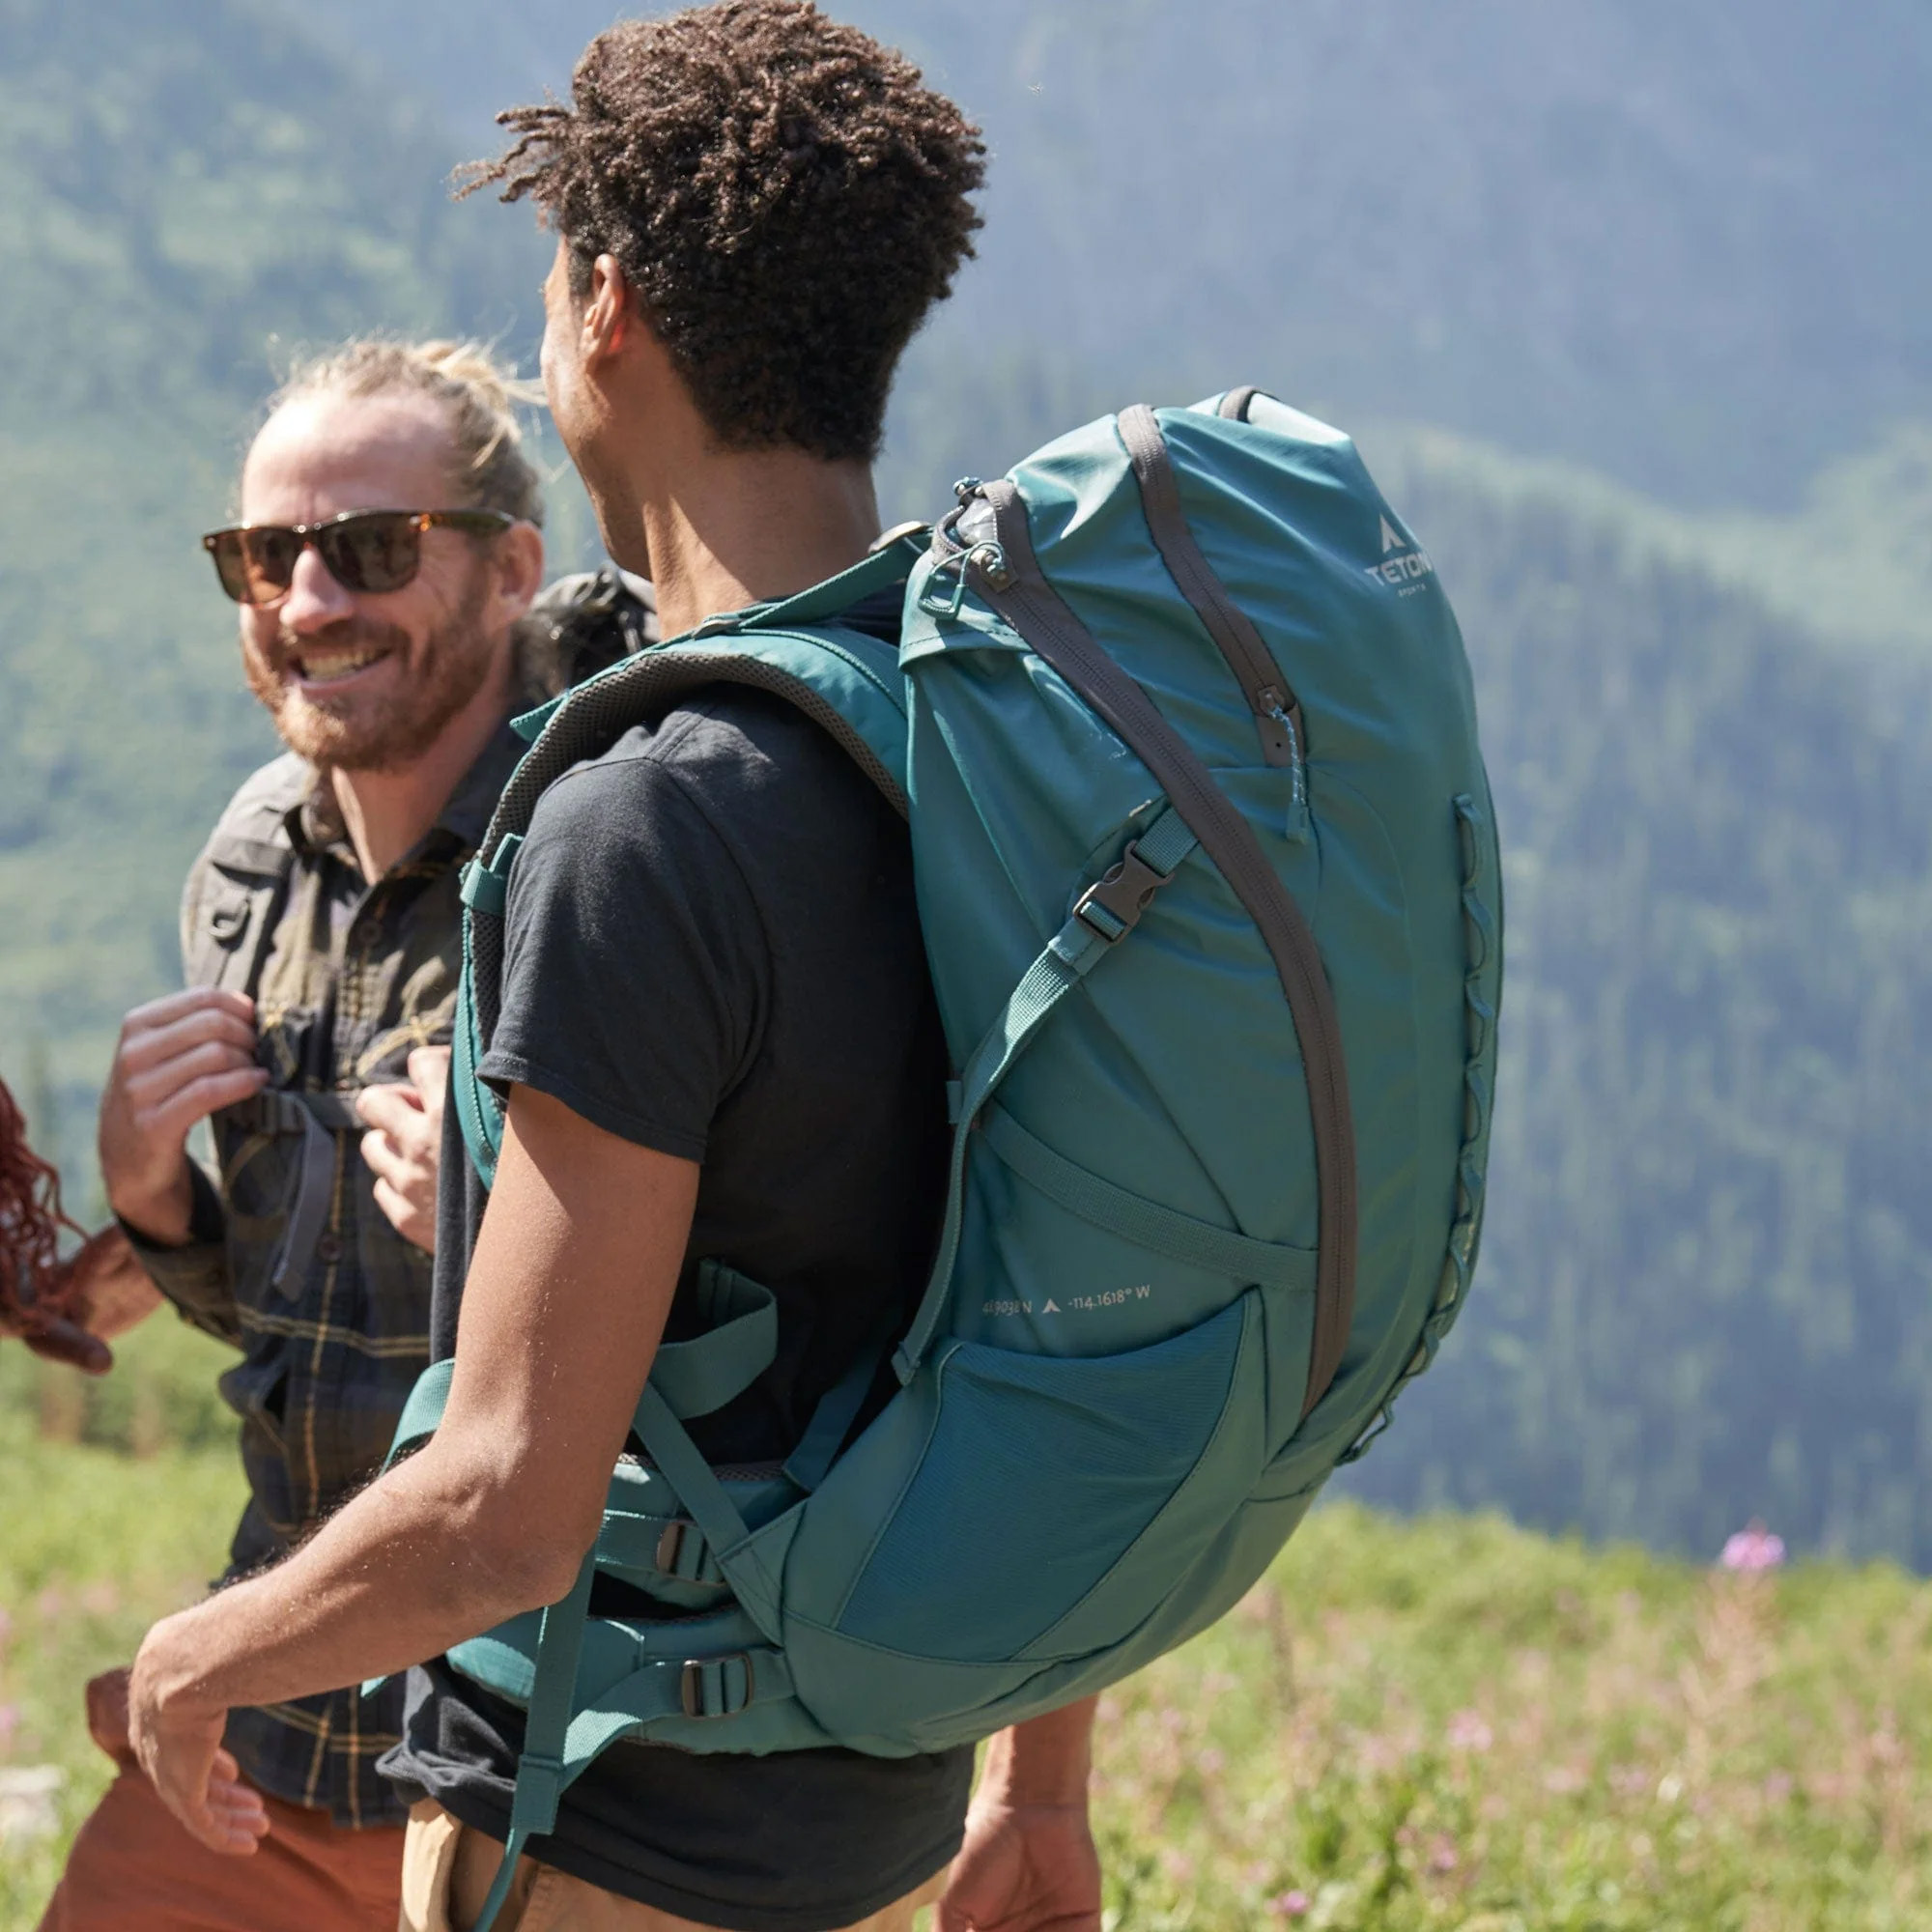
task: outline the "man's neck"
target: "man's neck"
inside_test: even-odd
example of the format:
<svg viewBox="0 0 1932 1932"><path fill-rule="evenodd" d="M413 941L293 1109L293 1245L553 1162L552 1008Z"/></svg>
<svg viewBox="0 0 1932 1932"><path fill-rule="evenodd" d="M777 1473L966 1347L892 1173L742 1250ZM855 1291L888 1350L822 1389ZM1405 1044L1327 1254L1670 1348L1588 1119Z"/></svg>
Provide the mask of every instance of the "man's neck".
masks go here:
<svg viewBox="0 0 1932 1932"><path fill-rule="evenodd" d="M828 462L794 449L709 453L690 464L667 466L635 494L629 510L642 543L636 561L649 564L664 637L678 637L710 615L794 594L859 561L878 533L879 520L869 466L857 462Z"/></svg>
<svg viewBox="0 0 1932 1932"><path fill-rule="evenodd" d="M395 770L330 771L331 787L365 882L374 885L425 837L511 708L510 667L506 662L500 674L491 677L419 758Z"/></svg>

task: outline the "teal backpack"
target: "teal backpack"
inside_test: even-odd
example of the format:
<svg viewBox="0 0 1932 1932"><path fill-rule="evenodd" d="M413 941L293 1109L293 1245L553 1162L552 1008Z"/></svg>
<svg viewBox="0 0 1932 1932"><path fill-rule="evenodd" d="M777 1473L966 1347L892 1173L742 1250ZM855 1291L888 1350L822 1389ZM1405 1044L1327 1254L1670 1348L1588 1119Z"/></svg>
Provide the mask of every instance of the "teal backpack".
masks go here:
<svg viewBox="0 0 1932 1932"><path fill-rule="evenodd" d="M1427 1367L1467 1293L1481 1222L1501 966L1498 857L1463 649L1434 568L1338 432L1246 388L1185 411L1133 408L1063 437L995 482L959 484L957 507L802 596L726 615L618 664L519 724L533 739L469 875L454 1090L469 1151L487 1182L501 1136L501 1104L473 1072L496 1023L504 904L522 836L547 784L696 687L734 681L783 694L835 737L909 821L921 921L954 1072L950 1182L936 1262L909 1327L882 1338L902 1387L854 1436L881 1354L856 1361L782 1468L713 1470L681 1425L732 1400L772 1359L777 1319L766 1289L714 1263L696 1281L705 1330L660 1351L634 1423L645 1455L614 1469L601 1533L569 1598L455 1647L449 1663L529 1712L499 1895L526 1839L553 1828L560 1792L602 1749L626 1737L714 1752L838 1746L898 1756L976 1740L1113 1683L1213 1622L1255 1583L1336 1465L1360 1454L1403 1384ZM678 1614L633 1621L586 1614L594 1575L620 1577ZM841 611L904 580L898 649L838 623ZM451 1371L429 1369L397 1434L398 1454L434 1430Z"/></svg>

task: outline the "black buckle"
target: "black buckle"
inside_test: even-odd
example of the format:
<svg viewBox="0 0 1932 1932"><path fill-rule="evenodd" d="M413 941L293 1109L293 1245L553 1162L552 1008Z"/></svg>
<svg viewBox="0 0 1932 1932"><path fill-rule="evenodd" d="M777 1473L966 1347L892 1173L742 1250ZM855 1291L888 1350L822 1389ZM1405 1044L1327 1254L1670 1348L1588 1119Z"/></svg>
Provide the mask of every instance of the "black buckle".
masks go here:
<svg viewBox="0 0 1932 1932"><path fill-rule="evenodd" d="M747 1651L713 1658L687 1660L682 1666L680 1685L681 1705L685 1716L694 1719L711 1719L730 1716L749 1707L754 1697L755 1678L753 1657ZM704 1673L707 1667L716 1666L721 1670L734 1661L743 1663L746 1681L745 1696L742 1702L726 1710L712 1711L704 1709Z"/></svg>
<svg viewBox="0 0 1932 1932"><path fill-rule="evenodd" d="M1170 880L1172 872L1159 872L1139 857L1138 841L1128 843L1121 861L1076 901L1072 913L1111 946L1135 925L1151 903L1156 891Z"/></svg>

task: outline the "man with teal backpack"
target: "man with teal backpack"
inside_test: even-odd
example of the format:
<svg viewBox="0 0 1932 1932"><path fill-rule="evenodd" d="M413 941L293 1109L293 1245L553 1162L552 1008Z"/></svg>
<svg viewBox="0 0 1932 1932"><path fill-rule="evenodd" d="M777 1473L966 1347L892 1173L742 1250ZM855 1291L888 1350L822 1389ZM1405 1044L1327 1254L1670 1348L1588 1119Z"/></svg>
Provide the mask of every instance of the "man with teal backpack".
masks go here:
<svg viewBox="0 0 1932 1932"><path fill-rule="evenodd" d="M895 358L970 247L976 132L900 60L796 0L731 0L605 34L580 63L570 102L508 116L523 138L486 177L535 197L558 232L544 356L551 405L618 562L654 579L667 641L520 722L531 744L466 880L466 955L440 1236L436 1349L384 1475L281 1568L156 1629L135 1669L134 1728L156 1784L206 1840L247 1850L255 1821L215 1756L222 1708L415 1664L407 1740L384 1768L414 1798L405 1926L903 1928L959 1842L973 1741L995 1737L940 1912L944 1929L1098 1927L1098 1879L1083 1804L1092 1694L1211 1622L1240 1596L1436 1348L1466 1294L1480 1229L1501 959L1495 844L1461 642L1431 563L1337 432L1245 388L1189 410L1123 409L957 495L939 524L878 537L869 472Z"/></svg>

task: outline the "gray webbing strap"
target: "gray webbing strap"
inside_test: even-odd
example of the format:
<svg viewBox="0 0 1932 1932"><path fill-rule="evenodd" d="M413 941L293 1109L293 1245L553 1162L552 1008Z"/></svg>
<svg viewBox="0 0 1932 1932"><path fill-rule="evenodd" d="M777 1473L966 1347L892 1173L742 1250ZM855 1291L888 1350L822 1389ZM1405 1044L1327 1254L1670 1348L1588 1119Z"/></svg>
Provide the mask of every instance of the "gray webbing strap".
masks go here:
<svg viewBox="0 0 1932 1932"><path fill-rule="evenodd" d="M335 1183L339 1148L336 1132L325 1127L312 1112L302 1109L302 1143L292 1198L287 1211L283 1237L270 1272L270 1284L286 1298L294 1299L299 1288L301 1278L323 1234Z"/></svg>
<svg viewBox="0 0 1932 1932"><path fill-rule="evenodd" d="M998 539L1011 575L1001 588L978 569L974 587L1134 751L1199 837L1204 851L1252 918L1274 961L1300 1045L1315 1147L1320 1211L1318 1287L1304 1416L1330 1387L1346 1348L1352 1317L1358 1227L1354 1138L1340 1022L1314 933L1263 850L1250 825L1144 690L1110 657L1042 572L1034 550L1025 505L1011 481L1001 479L982 485L983 497L994 507Z"/></svg>

